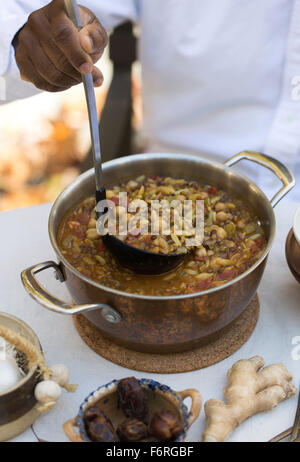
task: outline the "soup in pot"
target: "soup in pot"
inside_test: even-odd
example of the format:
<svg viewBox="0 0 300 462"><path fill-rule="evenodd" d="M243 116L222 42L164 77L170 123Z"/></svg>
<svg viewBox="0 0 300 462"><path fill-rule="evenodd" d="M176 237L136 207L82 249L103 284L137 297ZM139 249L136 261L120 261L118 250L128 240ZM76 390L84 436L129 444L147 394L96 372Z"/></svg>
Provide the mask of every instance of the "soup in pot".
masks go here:
<svg viewBox="0 0 300 462"><path fill-rule="evenodd" d="M160 253L188 253L182 265L165 275L155 276L138 275L119 265L106 249L96 227L96 206L94 197L85 199L68 213L61 224L58 233L59 248L71 265L84 275L96 282L118 290L140 295L163 296L190 294L220 286L233 279L244 272L257 261L266 248L266 237L259 219L247 204L233 195L215 187L184 179L157 176L149 178L144 175L107 188L107 198L116 205L116 210L118 237L128 244L133 245L143 250ZM175 214L170 214L169 234L163 234L163 207L153 216L149 210L149 218L156 220L158 233L151 235L151 230L147 233L137 232L121 235L121 216L126 219L122 223L128 224L135 214L128 212L127 208L120 204L119 192L126 192L128 204L136 199L142 200L148 205L152 201L181 202L190 201L194 204L191 209L191 224L195 223L196 201L201 201L203 207L204 229L203 241L197 246L189 247L188 238L194 233L191 229L181 234L175 234Z"/></svg>

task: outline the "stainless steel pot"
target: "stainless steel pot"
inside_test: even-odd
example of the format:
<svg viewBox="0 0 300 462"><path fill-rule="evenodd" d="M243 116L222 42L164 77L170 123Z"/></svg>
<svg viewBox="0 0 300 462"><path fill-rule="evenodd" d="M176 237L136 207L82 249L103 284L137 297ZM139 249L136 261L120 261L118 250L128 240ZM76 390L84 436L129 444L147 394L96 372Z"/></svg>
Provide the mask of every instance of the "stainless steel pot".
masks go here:
<svg viewBox="0 0 300 462"><path fill-rule="evenodd" d="M248 270L233 280L219 287L193 294L163 297L145 296L130 294L109 288L95 282L80 273L70 265L58 247L56 235L60 224L66 213L83 199L94 194L95 188L93 170L88 171L80 176L62 192L52 207L49 220L49 233L51 242L59 260L58 264L51 261L33 266L23 271L21 277L26 290L40 304L53 312L70 315L82 314L98 327L103 335L122 345L139 351L160 353L184 351L201 344L206 343L219 336L247 307L257 290L275 234L275 219L273 208L292 188L295 183L292 173L278 161L268 156L254 152L243 152L228 160L225 164L209 161L197 156L176 154L144 154L120 158L104 164L104 180L106 185L143 174L181 177L211 184L238 195L253 208L260 218L268 240L266 249L257 262ZM268 168L282 181L283 186L270 202L261 190L246 177L234 171L231 166L243 159L247 159ZM59 300L42 287L36 278L36 274L48 268L54 268L57 277L61 282L65 282L76 304L71 305Z"/></svg>

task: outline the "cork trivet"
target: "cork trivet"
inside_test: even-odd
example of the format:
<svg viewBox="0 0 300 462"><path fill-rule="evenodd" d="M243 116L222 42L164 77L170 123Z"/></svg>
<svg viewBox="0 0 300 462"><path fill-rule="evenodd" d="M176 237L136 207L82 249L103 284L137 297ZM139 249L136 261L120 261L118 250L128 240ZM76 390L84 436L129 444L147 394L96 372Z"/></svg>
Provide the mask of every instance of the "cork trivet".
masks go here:
<svg viewBox="0 0 300 462"><path fill-rule="evenodd" d="M243 313L227 330L220 338L211 343L183 353L159 354L153 354L137 352L118 345L103 337L98 329L88 320L83 315L73 316L75 325L81 337L91 349L104 358L123 367L130 369L144 372L159 373L176 373L192 371L208 367L225 359L241 348L251 335L257 323L259 315L260 308L258 296L256 294L253 300Z"/></svg>

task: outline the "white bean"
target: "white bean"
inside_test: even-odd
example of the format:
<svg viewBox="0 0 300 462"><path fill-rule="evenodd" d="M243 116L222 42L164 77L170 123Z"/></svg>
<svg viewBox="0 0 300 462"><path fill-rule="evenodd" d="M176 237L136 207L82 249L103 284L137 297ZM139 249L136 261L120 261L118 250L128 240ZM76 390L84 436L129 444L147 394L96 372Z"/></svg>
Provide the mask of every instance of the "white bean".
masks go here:
<svg viewBox="0 0 300 462"><path fill-rule="evenodd" d="M93 240L94 240L99 238L99 235L96 228L92 228L87 230L87 238Z"/></svg>

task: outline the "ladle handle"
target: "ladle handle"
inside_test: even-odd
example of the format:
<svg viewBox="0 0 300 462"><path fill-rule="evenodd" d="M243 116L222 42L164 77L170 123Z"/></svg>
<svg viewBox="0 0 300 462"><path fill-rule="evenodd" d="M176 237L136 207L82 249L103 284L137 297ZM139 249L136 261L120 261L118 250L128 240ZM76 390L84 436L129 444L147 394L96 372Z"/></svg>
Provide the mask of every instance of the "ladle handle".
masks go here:
<svg viewBox="0 0 300 462"><path fill-rule="evenodd" d="M101 191L103 187L102 161L100 139L99 133L98 116L93 79L92 74L82 74L82 78L84 86L88 110L93 155L95 172L96 190ZM78 29L82 27L82 23L79 8L76 0L64 0L65 9L68 16Z"/></svg>

